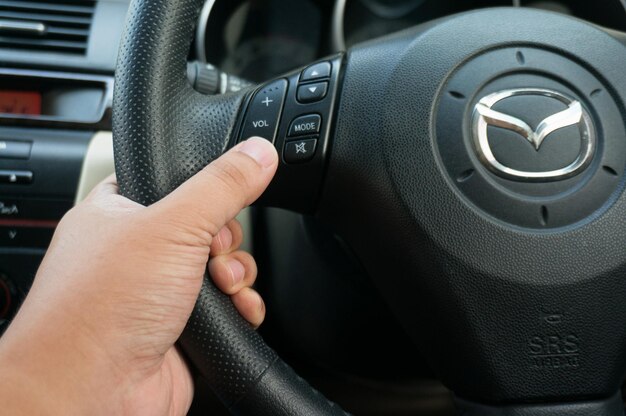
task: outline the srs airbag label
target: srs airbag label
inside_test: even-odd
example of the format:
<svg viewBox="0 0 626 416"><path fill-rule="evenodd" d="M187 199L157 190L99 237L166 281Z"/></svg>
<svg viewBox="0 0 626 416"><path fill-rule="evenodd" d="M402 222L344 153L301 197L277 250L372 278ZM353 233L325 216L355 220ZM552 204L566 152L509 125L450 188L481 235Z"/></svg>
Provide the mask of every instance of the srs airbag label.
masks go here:
<svg viewBox="0 0 626 416"><path fill-rule="evenodd" d="M579 359L580 351L580 341L577 336L572 334L567 335L555 334L550 335L544 335L531 337L528 345L532 368L540 369L555 368L578 368L580 365Z"/></svg>
<svg viewBox="0 0 626 416"><path fill-rule="evenodd" d="M529 338L527 348L531 368L540 370L555 369L576 369L580 366L581 341L577 335L569 332L563 332L561 327L564 317L562 314L556 313L544 314L541 317L542 325L545 329L542 334L533 335Z"/></svg>

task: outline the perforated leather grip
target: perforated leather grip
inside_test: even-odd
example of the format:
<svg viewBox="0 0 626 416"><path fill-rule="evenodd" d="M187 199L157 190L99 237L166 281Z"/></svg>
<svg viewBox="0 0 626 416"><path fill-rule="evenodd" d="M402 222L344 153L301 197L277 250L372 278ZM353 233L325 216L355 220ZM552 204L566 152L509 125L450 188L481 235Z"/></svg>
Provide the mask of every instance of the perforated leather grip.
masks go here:
<svg viewBox="0 0 626 416"><path fill-rule="evenodd" d="M221 154L226 148L242 103L244 93L211 97L200 95L191 88L186 79L186 61L195 25L204 0L135 0L131 4L116 73L113 124L114 145L117 177L122 195L147 206L162 198ZM190 361L208 381L218 396L235 414L248 415L258 414L279 415L308 414L323 415L344 414L341 410L314 390L278 358L275 353L238 313L229 298L222 294L206 277L192 316L179 342Z"/></svg>
<svg viewBox="0 0 626 416"><path fill-rule="evenodd" d="M222 154L226 147L242 102L243 93L234 95L204 96L193 90L186 77L188 55L196 19L203 0L137 0L131 2L120 50L116 72L113 117L113 130L117 178L122 194L145 205L158 201L210 162Z"/></svg>

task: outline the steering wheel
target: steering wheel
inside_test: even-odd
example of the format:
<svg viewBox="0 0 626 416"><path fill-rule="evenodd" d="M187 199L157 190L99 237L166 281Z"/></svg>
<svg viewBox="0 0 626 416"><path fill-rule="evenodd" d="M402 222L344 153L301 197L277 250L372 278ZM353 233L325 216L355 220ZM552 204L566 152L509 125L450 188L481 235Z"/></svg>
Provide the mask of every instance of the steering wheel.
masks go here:
<svg viewBox="0 0 626 416"><path fill-rule="evenodd" d="M224 96L204 96L194 91L186 80L186 59L203 0L133 0L115 74L114 137L117 175L122 194L142 204L153 204L243 138L256 135L273 141L282 158L276 179L258 203L315 215L345 240L374 280L375 285L443 382L451 389L462 415L624 415L620 391L626 368L626 197L623 192L626 162L626 41L624 35L570 17L537 10L504 8L480 10L453 16L363 44L256 88ZM241 318L230 302L207 279L179 345L232 413L242 415L332 415L344 413L298 377Z"/></svg>

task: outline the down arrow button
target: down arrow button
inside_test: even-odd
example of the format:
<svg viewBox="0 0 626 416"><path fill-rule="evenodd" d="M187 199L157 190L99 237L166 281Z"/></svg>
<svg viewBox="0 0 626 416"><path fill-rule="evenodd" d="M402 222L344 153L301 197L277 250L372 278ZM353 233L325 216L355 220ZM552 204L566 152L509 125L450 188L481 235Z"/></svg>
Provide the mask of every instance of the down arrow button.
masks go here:
<svg viewBox="0 0 626 416"><path fill-rule="evenodd" d="M300 103L311 103L322 100L326 97L328 89L328 82L321 82L319 83L303 85L299 86L297 94L297 98Z"/></svg>

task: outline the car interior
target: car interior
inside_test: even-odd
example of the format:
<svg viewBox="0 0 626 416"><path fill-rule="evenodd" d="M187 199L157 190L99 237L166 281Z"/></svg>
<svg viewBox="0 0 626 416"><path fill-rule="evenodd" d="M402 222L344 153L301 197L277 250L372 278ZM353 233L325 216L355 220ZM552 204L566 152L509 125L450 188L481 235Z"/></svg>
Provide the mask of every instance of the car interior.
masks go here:
<svg viewBox="0 0 626 416"><path fill-rule="evenodd" d="M251 330L211 284L207 282L180 345L196 373L196 393L189 415L466 415L470 416L623 415L626 368L626 131L626 0L124 0L0 0L0 337L24 300L60 219L102 180L116 171L122 194L147 206L159 200L230 147L254 135L274 142L281 159L277 176L260 200L241 214L246 247L260 266L256 288L264 298L268 316L259 331Z"/></svg>

